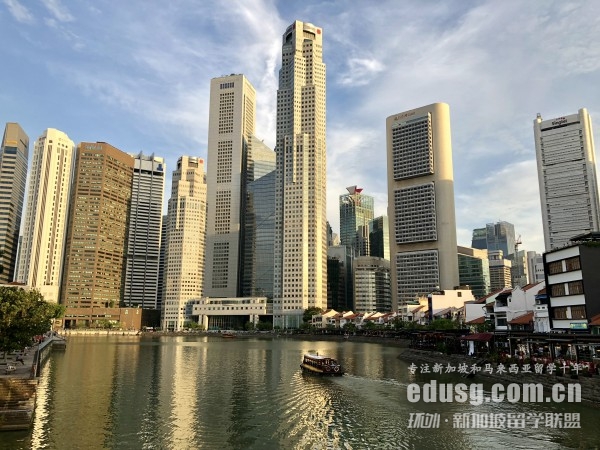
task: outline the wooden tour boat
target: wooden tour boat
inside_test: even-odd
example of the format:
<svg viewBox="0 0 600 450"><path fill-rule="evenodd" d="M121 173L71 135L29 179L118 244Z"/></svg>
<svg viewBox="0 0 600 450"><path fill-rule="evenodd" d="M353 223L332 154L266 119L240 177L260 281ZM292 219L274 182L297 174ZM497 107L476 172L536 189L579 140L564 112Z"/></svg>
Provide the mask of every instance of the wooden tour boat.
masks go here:
<svg viewBox="0 0 600 450"><path fill-rule="evenodd" d="M324 375L339 376L343 375L343 370L340 364L334 359L329 357L316 354L305 354L302 362L300 366L303 372L319 375Z"/></svg>

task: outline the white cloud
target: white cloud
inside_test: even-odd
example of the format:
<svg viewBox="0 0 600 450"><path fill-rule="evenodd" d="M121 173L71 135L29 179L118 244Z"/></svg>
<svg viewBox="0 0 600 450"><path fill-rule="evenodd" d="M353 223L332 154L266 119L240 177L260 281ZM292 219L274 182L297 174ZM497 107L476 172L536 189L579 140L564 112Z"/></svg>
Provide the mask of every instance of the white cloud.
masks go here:
<svg viewBox="0 0 600 450"><path fill-rule="evenodd" d="M3 2L6 6L11 14L18 22L27 24L31 24L35 23L35 19L31 12L17 0L3 0Z"/></svg>
<svg viewBox="0 0 600 450"><path fill-rule="evenodd" d="M54 18L60 22L70 22L74 20L74 18L69 11L65 6L61 4L60 0L41 0L44 5L53 16Z"/></svg>
<svg viewBox="0 0 600 450"><path fill-rule="evenodd" d="M364 58L350 58L347 63L349 67L346 73L341 75L339 80L340 84L347 86L359 86L368 84L373 78L377 74L385 69L385 66L378 60L371 58L368 59Z"/></svg>
<svg viewBox="0 0 600 450"><path fill-rule="evenodd" d="M338 198L347 186L356 184L375 197L378 214L385 213L387 200L385 118L392 114L438 101L450 104L458 231L461 244L469 245L472 228L502 219L513 223L523 236L524 248L543 249L541 226L532 124L537 111L547 118L573 113L587 106L593 119L599 116L600 92L597 88L600 69L600 48L589 39L600 27L600 3L555 3L540 10L539 5L514 1L452 2L380 1L375 9L368 0L319 2L240 1L229 2L185 0L162 3L155 0L130 0L110 10L105 6L111 2L95 2L93 7L69 2L70 12L57 1L44 0L50 13L47 23L62 33L60 43L47 36L47 27L28 27L31 39L46 45L31 50L30 60L45 61L52 67L52 81L80 102L70 108L90 107L109 110L118 122L143 129L151 147L153 137L176 143L170 151L202 152L207 140L209 84L212 77L233 73L244 73L257 90L257 135L272 147L275 140L276 93L283 30L296 18L323 27L323 53L327 71L328 218L338 232ZM3 0L15 17L33 21L33 15L16 0ZM501 197L512 187L510 203ZM72 18L87 26L74 28ZM494 182L507 184L501 190Z"/></svg>

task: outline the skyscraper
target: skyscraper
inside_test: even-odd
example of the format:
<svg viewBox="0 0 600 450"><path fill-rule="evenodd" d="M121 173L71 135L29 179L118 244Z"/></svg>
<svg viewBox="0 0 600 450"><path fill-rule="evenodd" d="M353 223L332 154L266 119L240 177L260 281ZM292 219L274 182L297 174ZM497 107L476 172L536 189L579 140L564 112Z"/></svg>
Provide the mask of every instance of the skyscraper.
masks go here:
<svg viewBox="0 0 600 450"><path fill-rule="evenodd" d="M391 312L392 306L390 287L390 261L382 258L369 256L360 256L354 259L353 269L354 291L354 311L363 313L370 312Z"/></svg>
<svg viewBox="0 0 600 450"><path fill-rule="evenodd" d="M71 208L69 214L61 303L67 307L65 326L73 326L78 321L77 317L69 316L69 308L78 309L96 307L118 307L122 299L125 254L134 162L134 158L105 142L89 143L78 144L75 168L75 176L71 196Z"/></svg>
<svg viewBox="0 0 600 450"><path fill-rule="evenodd" d="M516 242L514 226L513 224L505 221L500 221L495 223L488 223L485 228L473 230L472 247L476 249L484 249L489 251L502 250L504 257L507 258L515 252L515 244Z"/></svg>
<svg viewBox="0 0 600 450"><path fill-rule="evenodd" d="M340 224L340 232L341 244L346 246L353 250L355 256L369 256L369 225L374 216L374 198L362 193L363 189L356 186L351 186L347 188L348 193L339 196Z"/></svg>
<svg viewBox="0 0 600 450"><path fill-rule="evenodd" d="M475 298L481 298L489 294L491 290L490 271L490 263L488 257L488 251L485 249L478 249L458 246L459 281L461 286L469 286Z"/></svg>
<svg viewBox="0 0 600 450"><path fill-rule="evenodd" d="M442 103L437 103L387 117L387 147L388 185L391 271L393 308L438 289L452 289L459 284L458 272L451 140L449 106Z"/></svg>
<svg viewBox="0 0 600 450"><path fill-rule="evenodd" d="M158 287L159 265L165 171L164 158L152 155L148 156L141 153L134 157L134 162L131 205L131 212L129 218L127 248L125 259L125 273L123 303L125 307L138 306L142 308L157 309L158 305L157 298Z"/></svg>
<svg viewBox="0 0 600 450"><path fill-rule="evenodd" d="M298 327L302 320L303 311L310 307L325 307L327 303L327 232L326 209L326 103L325 66L322 60L322 29L311 24L296 21L283 33L282 64L279 74L279 88L277 94L277 122L276 145L277 179L274 278L274 325L284 327Z"/></svg>
<svg viewBox="0 0 600 450"><path fill-rule="evenodd" d="M491 292L501 289L512 287L511 270L512 272L512 260L504 259L502 250L494 250L488 252L489 267L490 275L490 288Z"/></svg>
<svg viewBox="0 0 600 450"><path fill-rule="evenodd" d="M327 274L328 293L327 308L339 311L349 311L354 309L354 297L353 270L354 258L349 248L343 245L333 245L328 247Z"/></svg>
<svg viewBox="0 0 600 450"><path fill-rule="evenodd" d="M581 108L578 113L544 121L539 113L533 124L534 130L545 247L546 251L567 245L572 237L592 231L600 231L600 209L596 169L596 164L591 120L586 108Z"/></svg>
<svg viewBox="0 0 600 450"><path fill-rule="evenodd" d="M46 301L58 303L62 278L64 254L67 232L68 214L75 153L74 142L63 132L49 127L35 142L31 167L19 262L15 280L38 289Z"/></svg>
<svg viewBox="0 0 600 450"><path fill-rule="evenodd" d="M369 225L369 230L370 256L374 256L390 260L389 231L389 222L387 216L380 216L372 220Z"/></svg>
<svg viewBox="0 0 600 450"><path fill-rule="evenodd" d="M179 331L191 318L191 307L186 308L188 301L192 299L199 299L203 294L204 269L206 234L206 199L207 189L203 158L184 156L178 159L177 167L172 176L171 196L168 203L166 253L165 257L164 300L162 308L161 327L166 330Z"/></svg>
<svg viewBox="0 0 600 450"><path fill-rule="evenodd" d="M236 297L242 295L244 225L245 200L248 182L248 159L250 151L250 140L255 128L255 89L243 75L232 75L211 79L208 147L207 202L208 206L206 240L206 277L204 287L204 295L211 297Z"/></svg>
<svg viewBox="0 0 600 450"><path fill-rule="evenodd" d="M29 138L18 123L7 123L5 129L0 149L0 283L12 282L14 277L19 238L19 234L26 184L29 144Z"/></svg>
<svg viewBox="0 0 600 450"><path fill-rule="evenodd" d="M162 306L164 301L165 295L164 287L165 275L166 254L167 240L167 228L168 218L167 214L162 216L161 233L160 247L159 258L159 264L157 290L157 309L162 311Z"/></svg>
<svg viewBox="0 0 600 450"><path fill-rule="evenodd" d="M275 152L253 136L251 140L251 155L248 160L248 175L249 181L246 194L244 223L243 297L248 297L252 296L273 298L274 243L275 233L275 205L276 157Z"/></svg>

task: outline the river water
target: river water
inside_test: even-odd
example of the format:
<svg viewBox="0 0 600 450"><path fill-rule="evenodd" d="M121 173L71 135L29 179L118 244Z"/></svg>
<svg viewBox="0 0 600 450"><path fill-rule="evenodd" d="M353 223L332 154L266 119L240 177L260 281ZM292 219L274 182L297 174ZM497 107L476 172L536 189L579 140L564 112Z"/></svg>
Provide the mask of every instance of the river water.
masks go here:
<svg viewBox="0 0 600 450"><path fill-rule="evenodd" d="M53 351L44 368L40 382L33 428L27 432L5 432L0 435L0 449L339 449L493 449L498 448L525 449L600 448L600 409L580 404L558 404L486 403L476 406L465 403L410 403L407 399L407 384L419 380L410 375L408 363L398 358L401 348L384 344L347 341L309 341L282 338L266 339L226 339L218 337L178 336L135 337L131 336L71 336L65 351ZM530 413L580 413L580 428L571 429L531 424L516 429L458 428L453 421L455 415L465 413L489 414ZM348 372L343 377L321 378L302 374L298 367L304 352L315 351L337 358ZM409 425L411 413L422 412L441 417L439 428L416 428ZM447 382L465 382L456 375L445 375Z"/></svg>

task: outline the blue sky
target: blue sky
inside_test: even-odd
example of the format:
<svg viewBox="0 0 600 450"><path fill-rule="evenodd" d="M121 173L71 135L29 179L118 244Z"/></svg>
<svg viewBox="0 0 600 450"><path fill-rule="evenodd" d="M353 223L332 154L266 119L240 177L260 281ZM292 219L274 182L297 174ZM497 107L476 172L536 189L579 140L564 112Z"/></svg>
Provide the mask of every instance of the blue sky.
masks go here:
<svg viewBox="0 0 600 450"><path fill-rule="evenodd" d="M282 34L296 18L323 27L324 57L327 70L328 220L339 233L338 199L347 186L356 185L375 198L376 215L387 214L385 118L393 114L439 101L450 104L451 117L458 244L470 246L472 229L500 220L511 221L522 238L522 249L544 251L532 123L539 111L545 120L574 113L586 106L597 129L600 125L600 2L540 1L352 1L321 0L291 1L128 0L120 3L113 0L0 0L0 53L3 62L0 74L0 123L19 122L33 141L48 127L61 129L74 141L105 141L128 153L154 153L166 158L169 175L180 155L206 156L210 78L226 74L243 72L257 90L257 135L272 147L275 140L275 104ZM165 191L165 202L170 188L170 175Z"/></svg>

